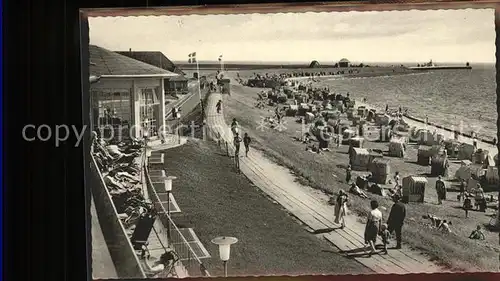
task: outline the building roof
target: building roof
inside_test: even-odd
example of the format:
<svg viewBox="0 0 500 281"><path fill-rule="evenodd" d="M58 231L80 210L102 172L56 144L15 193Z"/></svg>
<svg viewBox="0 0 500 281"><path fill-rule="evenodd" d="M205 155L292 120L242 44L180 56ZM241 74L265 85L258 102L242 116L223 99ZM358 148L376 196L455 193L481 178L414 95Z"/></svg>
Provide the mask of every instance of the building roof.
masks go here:
<svg viewBox="0 0 500 281"><path fill-rule="evenodd" d="M90 63L89 69L90 71L90 75L105 77L167 77L178 76L178 74L169 71L125 56L94 45L89 45Z"/></svg>
<svg viewBox="0 0 500 281"><path fill-rule="evenodd" d="M345 62L349 63L351 61L347 60L349 59L343 58L338 62L340 63Z"/></svg>
<svg viewBox="0 0 500 281"><path fill-rule="evenodd" d="M174 81L179 81L177 82L184 81L189 81L189 79L184 76L180 75L178 76L172 77L167 80Z"/></svg>
<svg viewBox="0 0 500 281"><path fill-rule="evenodd" d="M116 53L129 57L133 59L141 61L160 68L182 75L186 74L170 60L161 52L157 51L133 51L117 51Z"/></svg>

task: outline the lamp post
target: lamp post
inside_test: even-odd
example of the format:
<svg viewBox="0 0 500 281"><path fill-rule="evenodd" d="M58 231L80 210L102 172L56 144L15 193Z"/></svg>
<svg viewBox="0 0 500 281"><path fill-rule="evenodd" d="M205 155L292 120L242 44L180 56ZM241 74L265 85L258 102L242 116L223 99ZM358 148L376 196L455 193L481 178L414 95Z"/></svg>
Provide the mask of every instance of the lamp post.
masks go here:
<svg viewBox="0 0 500 281"><path fill-rule="evenodd" d="M144 150L143 160L142 163L142 167L143 171L141 173L141 182L143 183L143 187L142 194L143 196L146 189L147 189L147 185L145 175L145 171L147 163L148 152L147 151L147 147L148 141L147 143L148 135L149 137L148 131L143 131Z"/></svg>
<svg viewBox="0 0 500 281"><path fill-rule="evenodd" d="M220 258L223 262L224 270L224 277L227 277L227 263L230 257L230 246L238 242L238 239L233 237L229 237L221 236L223 237L219 237L212 239L211 243L218 245L219 249L219 254Z"/></svg>
<svg viewBox="0 0 500 281"><path fill-rule="evenodd" d="M180 127L179 129L180 125L180 112L179 114L180 109L178 109L177 112L177 130L178 140L178 144L182 143L181 142L181 138Z"/></svg>
<svg viewBox="0 0 500 281"><path fill-rule="evenodd" d="M172 189L172 181L176 179L176 177L172 176L168 176L164 178L164 185L165 191L167 194L167 215L169 218L170 220L170 196ZM168 221L167 226L167 232L168 246L170 246L171 242L171 223L172 222Z"/></svg>

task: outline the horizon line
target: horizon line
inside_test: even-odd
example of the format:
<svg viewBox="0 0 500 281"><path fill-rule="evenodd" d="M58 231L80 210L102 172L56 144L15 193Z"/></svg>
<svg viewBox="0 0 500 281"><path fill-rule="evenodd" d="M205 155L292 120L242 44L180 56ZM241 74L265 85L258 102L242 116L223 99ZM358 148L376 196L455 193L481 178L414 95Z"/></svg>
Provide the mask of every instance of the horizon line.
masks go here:
<svg viewBox="0 0 500 281"><path fill-rule="evenodd" d="M305 61L273 61L251 60L232 60L230 61L222 61L226 64L237 63L241 64L241 63L264 64L264 63L271 64L309 64L316 61L320 64L324 63L326 65L333 65L339 61L323 61L317 60ZM366 64L410 64L427 63L428 61L419 62L417 61L412 62L408 61L350 61L350 63L359 64L361 63ZM464 64L468 62L470 64L496 64L496 61L487 62L485 61L465 61L461 62L441 61L437 61L433 60L432 59L433 63L442 64ZM209 63L219 63L219 60L198 60L198 64ZM171 60L178 64L189 64L188 60Z"/></svg>

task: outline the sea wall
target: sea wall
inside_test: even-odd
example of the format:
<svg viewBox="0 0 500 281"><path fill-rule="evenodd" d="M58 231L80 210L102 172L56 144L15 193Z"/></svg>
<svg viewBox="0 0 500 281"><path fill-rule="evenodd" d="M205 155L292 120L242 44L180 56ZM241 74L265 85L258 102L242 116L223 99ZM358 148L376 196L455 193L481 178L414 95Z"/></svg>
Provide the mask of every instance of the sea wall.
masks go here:
<svg viewBox="0 0 500 281"><path fill-rule="evenodd" d="M141 266L138 258L135 252L123 226L118 216L118 213L97 166L94 158L91 155L91 163L90 174L88 178L97 213L98 219L101 226L102 232L112 259L115 266L118 278L147 278Z"/></svg>
<svg viewBox="0 0 500 281"><path fill-rule="evenodd" d="M459 135L470 138L473 138L472 134L455 130L436 123L431 122L427 122L428 125L433 126L440 129L453 133L457 133ZM425 120L410 116L411 115L405 114L404 117L414 121L417 122L421 122L419 123L425 124ZM481 138L477 138L477 140L488 144L495 145L495 144L492 139Z"/></svg>

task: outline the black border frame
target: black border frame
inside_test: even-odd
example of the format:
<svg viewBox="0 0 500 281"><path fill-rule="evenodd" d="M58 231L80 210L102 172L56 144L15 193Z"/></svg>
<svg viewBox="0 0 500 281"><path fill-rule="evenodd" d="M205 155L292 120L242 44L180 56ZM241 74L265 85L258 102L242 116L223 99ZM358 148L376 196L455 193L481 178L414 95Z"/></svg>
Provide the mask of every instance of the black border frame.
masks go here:
<svg viewBox="0 0 500 281"><path fill-rule="evenodd" d="M73 138L57 149L52 142L25 142L20 133L25 124L50 124L53 128L57 124L70 124L80 128L88 122L88 100L82 98L81 92L89 89L82 81L87 81L88 73L81 70L82 61L80 57L85 48L80 49L80 8L97 8L122 6L135 7L203 5L201 1L162 1L158 0L144 1L45 1L28 1L26 6L20 1L4 1L3 25L4 45L3 126L3 173L4 233L3 278L56 279L82 280L90 276L90 253L89 242L83 242L91 236L85 222L90 209L85 199L90 195L84 192L84 172L89 166L84 164L88 157L85 153L88 142L79 147L74 147L77 139ZM375 275L356 276L276 277L263 277L258 279L280 280L297 279L338 280L416 280L422 278L441 281L456 280L500 280L498 273L479 273L475 274L389 275L382 277ZM230 4L223 1L203 1L203 4ZM310 1L285 1L290 4L300 2L302 7ZM497 112L500 107L499 92L497 88ZM231 4L243 4L250 2L233 0ZM500 78L498 70L499 59L497 55L497 85ZM497 9L496 24L497 33L499 18ZM270 3L273 1L255 1L254 3ZM390 1L383 2L402 3L409 1ZM497 1L475 1L477 2L498 3ZM500 39L497 35L496 44L498 49ZM500 128L500 117L496 124Z"/></svg>

